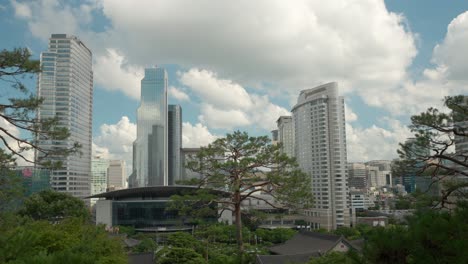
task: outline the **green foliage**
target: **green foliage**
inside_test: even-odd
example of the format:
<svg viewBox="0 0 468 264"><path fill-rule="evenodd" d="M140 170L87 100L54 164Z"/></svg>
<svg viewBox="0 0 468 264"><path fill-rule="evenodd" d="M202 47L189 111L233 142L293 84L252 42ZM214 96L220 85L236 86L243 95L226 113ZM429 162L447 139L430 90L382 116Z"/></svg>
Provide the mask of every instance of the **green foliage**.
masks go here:
<svg viewBox="0 0 468 264"><path fill-rule="evenodd" d="M346 239L353 240L361 238L362 234L361 233L357 228L345 227L340 227L333 231L333 233L337 235L341 235L345 237Z"/></svg>
<svg viewBox="0 0 468 264"><path fill-rule="evenodd" d="M7 211L15 210L19 205L24 193L24 190L22 184L21 178L17 176L15 172L7 168L1 168L1 163L0 166L0 213ZM0 156L3 151L4 150L0 149ZM2 158L0 157L0 163Z"/></svg>
<svg viewBox="0 0 468 264"><path fill-rule="evenodd" d="M118 226L119 230L119 233L122 234L126 234L130 237L136 234L135 228L131 226Z"/></svg>
<svg viewBox="0 0 468 264"><path fill-rule="evenodd" d="M200 238L214 243L218 242L225 243L230 243L235 240L236 234L236 227L233 225L229 225L217 223L218 224L213 224L205 226L196 231L196 236ZM249 232L247 228L243 227L242 230L243 237L247 236Z"/></svg>
<svg viewBox="0 0 468 264"><path fill-rule="evenodd" d="M133 248L133 252L153 252L156 250L157 246L157 245L153 239L151 238L144 238L138 245Z"/></svg>
<svg viewBox="0 0 468 264"><path fill-rule="evenodd" d="M171 248L167 247L157 253L157 263L160 264L205 264L207 263L203 257L198 253L194 250L189 248L181 248L175 247Z"/></svg>
<svg viewBox="0 0 468 264"><path fill-rule="evenodd" d="M263 242L267 242L275 244L283 243L291 238L298 232L292 229L282 228L278 228L276 229L269 230L267 229L257 229L255 232L259 239Z"/></svg>
<svg viewBox="0 0 468 264"><path fill-rule="evenodd" d="M226 209L234 212L236 227L236 238L239 247L239 251L243 251L241 204L245 199L260 199L274 207L285 207L289 208L310 206L312 202L312 196L310 188L310 177L300 171L294 159L280 153L280 146L271 144L267 136L249 137L246 132L235 131L232 135L227 133L226 137L217 139L206 147L202 147L197 155L188 162L187 168L203 176L196 184L201 187L208 187L227 191L224 197L210 197L209 202L216 205L221 205ZM274 203L257 196L261 193L265 195L273 195L276 199Z"/></svg>
<svg viewBox="0 0 468 264"><path fill-rule="evenodd" d="M107 233L100 227L88 224L84 224L81 219L75 218L70 218L53 225L48 221L36 221L28 220L17 216L11 218L7 224L9 228L4 228L0 229L0 263L63 263L72 261L72 263L126 263L127 259L120 242L109 237ZM17 219L16 223L12 221Z"/></svg>
<svg viewBox="0 0 468 264"><path fill-rule="evenodd" d="M206 219L212 219L215 221L217 221L218 214L215 201L219 197L210 190L206 189L198 189L197 191L180 195L175 195L171 196L171 201L166 209L168 211L172 211L180 216L182 221L180 225L191 224L203 224Z"/></svg>
<svg viewBox="0 0 468 264"><path fill-rule="evenodd" d="M170 234L168 235L167 240L167 244L173 247L186 248L191 248L195 249L199 247L200 246L200 242L190 234L185 232L175 232L177 233Z"/></svg>
<svg viewBox="0 0 468 264"><path fill-rule="evenodd" d="M23 207L19 212L19 215L28 216L35 220L48 220L52 221L59 220L70 217L77 217L85 220L89 219L90 215L86 206L82 200L65 193L61 193L51 190L47 190L36 193L24 200Z"/></svg>
<svg viewBox="0 0 468 264"><path fill-rule="evenodd" d="M406 197L398 197L395 201L395 209L398 210L403 210L410 209L412 208L412 204L410 200Z"/></svg>
<svg viewBox="0 0 468 264"><path fill-rule="evenodd" d="M340 252L331 252L317 258L313 258L307 263L310 264L351 264L358 263L351 257L350 257L348 253Z"/></svg>
<svg viewBox="0 0 468 264"><path fill-rule="evenodd" d="M21 158L28 162L34 163L38 163L46 167L56 168L61 166L62 162L51 162L48 157L64 156L72 154L77 152L80 146L76 143L69 148L62 148L46 149L41 147L37 144L36 139L45 140L63 140L69 138L69 131L65 128L60 126L58 118L41 119L40 122L36 117L36 111L44 99L38 97L26 87L23 83L24 78L33 78L40 70L39 61L30 59L31 55L28 49L24 48L19 48L11 51L5 50L0 51L0 80L11 85L12 89L18 92L17 98L9 98L7 103L0 103L0 118L4 120L8 125L20 130L20 135L14 134L6 127L0 127L0 142L4 147L0 152L0 167L9 167L14 166L17 157ZM40 154L36 156L36 161L29 159L24 153L28 151L35 151Z"/></svg>
<svg viewBox="0 0 468 264"><path fill-rule="evenodd" d="M420 210L413 216L408 219L408 226L390 226L386 228L377 228L372 231L365 246L363 254L366 260L370 263L468 263L468 253L465 248L468 248L468 225L465 223L468 216L468 207L462 204L455 212L451 213L443 211L425 210Z"/></svg>
<svg viewBox="0 0 468 264"><path fill-rule="evenodd" d="M400 174L412 174L417 173L421 175L430 175L435 182L442 183L441 179L443 178L443 186L439 200L441 207L453 203L453 199L448 198L452 196L458 196L460 200L468 198L468 193L465 191L468 186L468 182L458 180L456 175L462 175L467 176L468 163L466 161L468 157L468 153L463 153L460 151L452 152L451 148L454 146L456 141L466 141L468 136L468 127L459 123L468 120L468 104L464 96L450 96L444 98L444 104L448 108L448 112L442 112L437 109L432 107L421 113L411 117L411 124L409 127L414 134L414 139L401 144L398 151L401 161L394 170L394 177Z"/></svg>

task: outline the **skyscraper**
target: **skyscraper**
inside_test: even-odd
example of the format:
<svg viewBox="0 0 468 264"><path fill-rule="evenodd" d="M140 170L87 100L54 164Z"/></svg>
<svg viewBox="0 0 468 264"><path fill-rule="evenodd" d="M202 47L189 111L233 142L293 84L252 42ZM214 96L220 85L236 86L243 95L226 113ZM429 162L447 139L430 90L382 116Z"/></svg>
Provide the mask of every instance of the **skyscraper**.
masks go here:
<svg viewBox="0 0 468 264"><path fill-rule="evenodd" d="M90 194L93 195L102 193L106 192L108 183L108 174L109 160L104 159L98 156L92 159L91 176L91 189ZM92 198L91 201L91 205L95 204L97 200L96 198Z"/></svg>
<svg viewBox="0 0 468 264"><path fill-rule="evenodd" d="M146 68L145 75L141 82L141 96L140 105L137 111L137 138L134 143L133 158L133 170L130 181L132 187L142 187L149 186L168 185L168 137L167 114L168 110L167 101L167 87L168 81L167 72L162 68Z"/></svg>
<svg viewBox="0 0 468 264"><path fill-rule="evenodd" d="M291 116L280 116L277 121L278 133L278 140L282 145L281 149L282 153L284 153L289 157L294 157L295 153L294 148L295 148L294 141L294 128L292 118Z"/></svg>
<svg viewBox="0 0 468 264"><path fill-rule="evenodd" d="M333 82L322 85L315 88L301 91L297 104L292 108L295 136L295 156L301 169L310 175L312 184L311 188L315 201L314 207L305 212L313 228L324 228L330 230L342 226L349 226L349 209L348 200L347 173L346 167L347 163L345 126L344 98L338 95L338 84Z"/></svg>
<svg viewBox="0 0 468 264"><path fill-rule="evenodd" d="M110 190L115 190L122 189L126 188L126 165L125 161L121 160L111 160L110 159L109 164L107 171L107 189Z"/></svg>
<svg viewBox="0 0 468 264"><path fill-rule="evenodd" d="M168 173L168 184L173 185L179 180L181 180L181 159L182 137L182 108L178 105L169 105L168 108L168 166L169 164Z"/></svg>
<svg viewBox="0 0 468 264"><path fill-rule="evenodd" d="M39 120L58 117L61 125L69 130L70 134L69 139L52 141L44 138L38 138L38 146L45 149L70 148L76 141L81 145L80 154L72 155L68 157L46 157L52 161L63 160L63 167L52 172L51 179L52 188L58 191L69 193L76 197L83 198L90 195L91 155L92 121L93 77L92 66L92 52L77 37L65 34L51 34L48 51L42 53L40 59L42 72L39 73L37 95L45 99L39 108L38 113ZM41 158L43 153L36 153L36 158Z"/></svg>

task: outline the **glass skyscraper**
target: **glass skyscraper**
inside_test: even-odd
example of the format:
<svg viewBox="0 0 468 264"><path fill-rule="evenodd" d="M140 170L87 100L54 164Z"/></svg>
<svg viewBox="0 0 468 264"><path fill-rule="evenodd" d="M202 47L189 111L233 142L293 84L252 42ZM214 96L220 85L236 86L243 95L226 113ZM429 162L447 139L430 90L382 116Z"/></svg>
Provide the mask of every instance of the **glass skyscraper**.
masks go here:
<svg viewBox="0 0 468 264"><path fill-rule="evenodd" d="M140 187L164 185L168 185L168 137L167 128L168 119L167 114L168 110L167 101L167 91L168 79L166 69L158 68L149 68L145 69L145 75L141 82L141 96L140 105L137 111L137 138L133 145L133 171L130 180L130 187Z"/></svg>
<svg viewBox="0 0 468 264"><path fill-rule="evenodd" d="M168 171L168 185L175 185L178 180L181 180L181 159L182 137L182 108L178 105L169 105L168 112L168 147L169 145L168 154L168 162L169 166Z"/></svg>
<svg viewBox="0 0 468 264"><path fill-rule="evenodd" d="M45 99L37 111L39 120L58 117L61 125L69 130L70 134L69 138L65 140L49 140L45 138L38 138L38 146L44 149L71 148L75 142L81 144L80 153L66 157L45 157L52 161L63 161L63 167L52 172L51 179L52 188L57 191L69 193L76 197L83 198L89 196L90 192L91 158L92 120L93 79L92 62L92 52L77 37L65 34L52 34L49 43L48 51L42 53L40 59L42 72L39 73L37 95ZM36 158L43 158L43 154L37 151Z"/></svg>

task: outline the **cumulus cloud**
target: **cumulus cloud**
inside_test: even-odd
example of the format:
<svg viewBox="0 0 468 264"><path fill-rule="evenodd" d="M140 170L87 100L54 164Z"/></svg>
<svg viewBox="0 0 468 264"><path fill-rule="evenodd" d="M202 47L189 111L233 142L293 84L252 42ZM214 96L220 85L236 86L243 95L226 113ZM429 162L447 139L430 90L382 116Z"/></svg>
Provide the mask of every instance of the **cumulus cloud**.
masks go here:
<svg viewBox="0 0 468 264"><path fill-rule="evenodd" d="M438 107L442 107L442 98L449 95L468 94L468 56L464 51L468 45L468 11L454 18L447 28L447 33L443 41L434 48L432 59L434 67L424 69L422 77L416 80L408 79L403 80L398 86L393 89L391 93L383 93L377 89L371 90L367 96L377 105L389 110L389 112L395 115L399 115L416 114L432 106Z"/></svg>
<svg viewBox="0 0 468 264"><path fill-rule="evenodd" d="M348 122L352 122L357 120L358 118L357 114L355 113L354 112L346 103L345 105L345 120Z"/></svg>
<svg viewBox="0 0 468 264"><path fill-rule="evenodd" d="M190 99L188 95L182 90L172 86L170 88L169 86L168 93L169 97L171 97L179 101L190 101Z"/></svg>
<svg viewBox="0 0 468 264"><path fill-rule="evenodd" d="M199 123L193 125L187 121L182 124L182 134L183 140L182 144L184 148L191 148L189 147L195 148L203 146L206 146L214 141L218 136L211 134L207 127Z"/></svg>
<svg viewBox="0 0 468 264"><path fill-rule="evenodd" d="M12 149L15 152L19 152L21 147L28 146L24 144L18 144L19 142L12 137L15 137L20 139L24 139L21 134L21 132L18 128L7 121L2 117L0 117L0 126L4 131L0 130L0 136L3 140L0 140L0 147L7 153L12 154L12 151L9 150L8 147ZM15 155L17 165L22 166L30 166L34 164L28 161L34 161L34 151L30 150L20 152L20 154L25 158L20 157L19 155ZM5 142L2 141L5 140ZM6 141L6 146L5 144Z"/></svg>
<svg viewBox="0 0 468 264"><path fill-rule="evenodd" d="M406 78L406 70L416 54L415 35L405 27L405 18L386 9L384 1L367 0L357 1L338 0L334 1L300 0L292 2L263 0L257 1L228 1L206 0L196 2L185 0L139 1L138 5L129 0L116 1L104 0L95 3L87 2L81 5L61 4L53 0L34 2L22 2L32 10L31 16L25 18L33 35L43 39L53 32L70 32L80 35L98 53L105 53L105 48L113 47L125 54L131 64L142 65L153 65L156 58L158 64L175 64L188 68L199 67L218 73L224 79L229 79L250 87L263 87L267 82L270 94L296 96L299 90L333 80L343 83L347 91L358 91L366 103L384 108L386 104L367 91L391 92L395 85ZM102 14L111 22L105 32L89 32L89 24L93 19L93 14ZM238 90L234 85L231 92L237 95ZM198 74L206 74L200 70ZM227 107L233 103L228 102Z"/></svg>
<svg viewBox="0 0 468 264"><path fill-rule="evenodd" d="M28 19L31 18L32 14L32 12L30 8L31 7L26 4L17 2L13 0L11 3L14 9L16 17ZM2 8L0 8L0 9L4 9Z"/></svg>
<svg viewBox="0 0 468 264"><path fill-rule="evenodd" d="M195 68L183 73L179 73L181 82L189 88L192 92L198 96L201 102L199 121L213 128L217 128L230 129L248 126L252 126L267 130L271 130L275 125L275 121L279 116L291 114L286 109L270 102L268 95L259 95L254 93L250 93L241 85L231 80L219 78L216 73L207 70Z"/></svg>
<svg viewBox="0 0 468 264"><path fill-rule="evenodd" d="M105 124L101 125L99 135L93 139L93 155L101 156L101 157L109 159L114 159L125 160L128 165L132 164L133 141L136 139L136 124L132 123L125 115L115 124Z"/></svg>
<svg viewBox="0 0 468 264"><path fill-rule="evenodd" d="M351 162L375 160L376 159L385 159L390 160L398 157L397 150L399 146L398 144L403 142L412 135L408 128L399 121L388 117L381 120L388 124L389 128L386 129L376 125L367 128L363 128L356 126L354 126L348 123L346 125L348 161Z"/></svg>
<svg viewBox="0 0 468 264"><path fill-rule="evenodd" d="M446 72L447 79L468 81L468 55L465 51L468 44L468 11L467 11L454 18L448 26L447 33L442 43L438 44L434 49L433 57L432 61L439 67L438 71Z"/></svg>
<svg viewBox="0 0 468 264"><path fill-rule="evenodd" d="M114 49L111 48L107 49L105 54L95 56L95 62L93 66L94 74L94 79L97 84L108 90L118 90L132 98L138 100L140 99L140 81L144 76L142 67L127 64L124 55Z"/></svg>

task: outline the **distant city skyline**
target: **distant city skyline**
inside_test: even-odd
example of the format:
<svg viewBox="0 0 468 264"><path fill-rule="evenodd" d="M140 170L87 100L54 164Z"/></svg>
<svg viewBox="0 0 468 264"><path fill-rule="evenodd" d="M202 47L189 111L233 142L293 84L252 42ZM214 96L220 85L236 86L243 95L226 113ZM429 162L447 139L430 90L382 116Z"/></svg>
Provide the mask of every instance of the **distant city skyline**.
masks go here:
<svg viewBox="0 0 468 264"><path fill-rule="evenodd" d="M135 6L132 1L103 1L98 3L65 1L15 1L0 1L0 32L5 38L0 39L0 48L28 47L37 60L42 51L47 50L49 36L55 32L76 35L93 51L94 87L93 152L110 159L124 159L130 168L132 157L132 144L136 137L136 109L139 104L139 83L147 66L156 64L167 69L169 77L168 103L181 105L183 109L183 147L198 147L237 129L247 131L253 135L270 135L270 131L276 127L276 119L282 115L289 115L299 91L332 81L340 82L346 105L349 161L396 158L398 145L411 135L406 127L412 114L416 114L430 106L437 106L445 95L468 94L466 73L468 68L464 47L468 46L468 1L414 0L362 1L352 2L339 0L328 3L321 1L298 1L290 3L212 1L206 3L222 11L214 13L212 8L201 9L196 3L189 1L152 1ZM27 86L34 91L35 80L26 80ZM237 10L242 10L242 20L238 15ZM180 12L181 6L188 11Z"/></svg>

